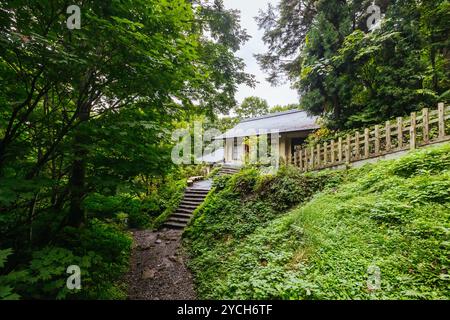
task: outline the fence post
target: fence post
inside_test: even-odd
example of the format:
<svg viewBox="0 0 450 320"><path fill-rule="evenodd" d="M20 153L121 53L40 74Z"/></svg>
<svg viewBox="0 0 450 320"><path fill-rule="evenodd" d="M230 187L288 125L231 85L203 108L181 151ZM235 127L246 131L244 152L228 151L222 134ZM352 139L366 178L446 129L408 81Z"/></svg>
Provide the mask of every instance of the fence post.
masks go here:
<svg viewBox="0 0 450 320"><path fill-rule="evenodd" d="M341 162L342 162L342 137L339 137L338 142L338 161Z"/></svg>
<svg viewBox="0 0 450 320"><path fill-rule="evenodd" d="M390 121L386 121L385 129L386 133L386 144L385 148L387 152L390 151L391 147L391 130Z"/></svg>
<svg viewBox="0 0 450 320"><path fill-rule="evenodd" d="M412 112L414 113L411 113L410 133L410 149L415 149L416 147L416 112Z"/></svg>
<svg viewBox="0 0 450 320"><path fill-rule="evenodd" d="M369 157L369 129L367 128L365 128L364 133L364 157L367 158Z"/></svg>
<svg viewBox="0 0 450 320"><path fill-rule="evenodd" d="M308 171L308 150L306 146L305 145L304 152L304 161L303 165L305 170L303 171Z"/></svg>
<svg viewBox="0 0 450 320"><path fill-rule="evenodd" d="M294 167L295 165L297 168L297 161L298 151L296 147L294 147L293 160Z"/></svg>
<svg viewBox="0 0 450 320"><path fill-rule="evenodd" d="M444 103L439 103L438 106L438 117L439 135L439 139L443 139L445 135L445 131L444 114Z"/></svg>
<svg viewBox="0 0 450 320"><path fill-rule="evenodd" d="M317 144L316 148L317 150L317 168L320 168L321 166L321 144Z"/></svg>
<svg viewBox="0 0 450 320"><path fill-rule="evenodd" d="M375 153L378 157L380 150L380 132L379 125L375 125L375 134L374 132L375 140Z"/></svg>
<svg viewBox="0 0 450 320"><path fill-rule="evenodd" d="M303 167L305 172L309 171L308 170L308 151L306 147L303 150L304 157L303 158Z"/></svg>
<svg viewBox="0 0 450 320"><path fill-rule="evenodd" d="M315 151L313 146L310 147L311 155L310 154L311 158L311 169L314 169L315 165L315 157L314 155Z"/></svg>
<svg viewBox="0 0 450 320"><path fill-rule="evenodd" d="M335 160L335 151L334 153L335 145L334 147L335 143L334 140L331 140L331 147L330 145L331 153L331 164L334 164Z"/></svg>
<svg viewBox="0 0 450 320"><path fill-rule="evenodd" d="M397 120L397 128L398 144L398 148L402 148L403 146L403 119L402 117L398 117Z"/></svg>
<svg viewBox="0 0 450 320"><path fill-rule="evenodd" d="M328 146L327 142L324 142L324 163L323 163L325 167L327 165L328 159L327 152Z"/></svg>
<svg viewBox="0 0 450 320"><path fill-rule="evenodd" d="M299 156L298 161L298 165L300 169L300 171L303 171L303 167L302 152L302 148L299 148L298 153Z"/></svg>
<svg viewBox="0 0 450 320"><path fill-rule="evenodd" d="M360 135L358 131L355 134L355 157L356 159L360 159Z"/></svg>
<svg viewBox="0 0 450 320"><path fill-rule="evenodd" d="M424 108L422 111L423 123L423 141L426 145L429 141L429 110L428 108Z"/></svg>
<svg viewBox="0 0 450 320"><path fill-rule="evenodd" d="M350 158L351 152L351 143L350 136L351 135L347 134L346 139L346 145L347 143L346 152L346 163L349 164L351 160Z"/></svg>

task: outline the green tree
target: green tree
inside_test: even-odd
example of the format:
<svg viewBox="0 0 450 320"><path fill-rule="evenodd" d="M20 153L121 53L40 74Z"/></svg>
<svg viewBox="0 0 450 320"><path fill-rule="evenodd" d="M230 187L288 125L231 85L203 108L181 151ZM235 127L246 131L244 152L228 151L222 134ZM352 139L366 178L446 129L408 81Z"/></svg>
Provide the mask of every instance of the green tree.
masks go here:
<svg viewBox="0 0 450 320"><path fill-rule="evenodd" d="M242 119L254 117L263 115L269 113L269 106L266 100L258 97L246 97L243 101L239 106L235 108L235 111L238 117L238 118Z"/></svg>
<svg viewBox="0 0 450 320"><path fill-rule="evenodd" d="M225 10L219 0L210 5L199 4L196 8L189 1L147 1L135 0L122 5L113 1L102 2L88 1L82 5L82 29L70 31L65 26L65 1L49 1L45 5L23 1L3 1L1 17L1 75L10 84L2 88L1 95L4 106L1 111L2 135L0 141L0 171L4 175L9 167L11 176L33 179L38 177L51 167L53 179L67 183L58 205L63 205L65 196L70 200L68 222L72 225L80 225L85 219L82 201L88 191L86 176L90 171L88 162L99 138L106 135L113 137L118 135L107 131L124 129L119 126L102 126L95 123L124 109L143 108L154 120L159 135L164 134L174 120L184 117L196 105L212 113L216 110L226 111L234 106L235 83L251 83L252 78L241 71L242 61L233 55L241 42L246 40L245 33L240 29L236 13ZM160 152L151 152L146 158L153 157L159 161ZM15 160L25 158L27 165L19 161L15 167Z"/></svg>
<svg viewBox="0 0 450 320"><path fill-rule="evenodd" d="M300 92L302 108L313 114L324 116L329 127L337 129L351 128L379 122L392 117L402 115L448 98L449 59L448 52L449 15L448 1L425 1L419 2L411 0L393 1L376 1L384 15L381 29L374 32L368 32L366 24L369 15L366 10L372 1L316 1L282 0L277 9L271 7L258 18L259 24L265 31L264 39L269 47L268 53L257 56L261 66L269 72L269 80L275 83L280 81L282 75L286 76Z"/></svg>
<svg viewBox="0 0 450 320"><path fill-rule="evenodd" d="M116 261L117 254L111 254L108 248L99 249L100 241L93 241L97 211L87 211L85 201L93 194L111 198L112 204L139 195L138 199L152 203L142 210L165 207L151 197L158 191L152 190L168 182L177 170L170 160L171 134L177 124L195 114L212 114L228 111L237 104L234 97L237 85L243 83L252 85L253 77L243 72L243 61L234 55L247 36L240 26L237 12L224 9L222 1L215 2L178 0L83 1L81 5L81 29L69 30L66 26L67 1L53 0L43 2L0 0L0 114L0 242L2 248L12 248L15 254L8 258L8 269L29 264L34 252L40 249L57 253L51 262L42 254L43 279L47 268L46 263L52 264L69 251L81 259L88 251L97 250L94 260L109 265L109 273L119 263L122 267L127 259ZM117 230L114 213L109 210L101 223L111 224L101 238L125 255L128 238ZM125 214L144 214L132 200ZM109 279L118 275L112 272L101 279ZM81 246L90 241L89 249ZM60 245L64 250L52 250Z"/></svg>
<svg viewBox="0 0 450 320"><path fill-rule="evenodd" d="M292 110L300 110L301 108L299 104L289 104L287 105L278 105L274 106L269 109L269 113L275 113L287 111Z"/></svg>

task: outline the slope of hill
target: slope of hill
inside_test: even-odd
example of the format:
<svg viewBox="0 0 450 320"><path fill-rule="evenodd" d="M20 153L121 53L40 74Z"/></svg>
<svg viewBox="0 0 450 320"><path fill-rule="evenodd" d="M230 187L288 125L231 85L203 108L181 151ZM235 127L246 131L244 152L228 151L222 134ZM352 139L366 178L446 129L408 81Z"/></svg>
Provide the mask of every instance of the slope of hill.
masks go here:
<svg viewBox="0 0 450 320"><path fill-rule="evenodd" d="M195 217L185 235L185 243L191 255L191 268L194 272L198 293L201 298L265 299L269 298L294 299L450 299L450 143L445 145L413 152L397 160L385 161L346 171L328 171L317 173L301 174L294 168L284 168L275 176L261 176L256 169L247 169L232 177L224 177L215 181L215 190L195 213Z"/></svg>

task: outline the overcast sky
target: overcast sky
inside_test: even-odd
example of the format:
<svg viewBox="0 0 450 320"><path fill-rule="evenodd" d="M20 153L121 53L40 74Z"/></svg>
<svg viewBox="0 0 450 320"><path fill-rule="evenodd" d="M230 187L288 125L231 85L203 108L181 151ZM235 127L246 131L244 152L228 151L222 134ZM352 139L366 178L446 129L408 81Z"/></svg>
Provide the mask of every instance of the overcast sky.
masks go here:
<svg viewBox="0 0 450 320"><path fill-rule="evenodd" d="M261 53L265 52L265 45L262 40L263 31L258 29L257 23L254 18L258 15L260 9L266 10L268 3L277 4L280 0L224 0L225 8L233 9L237 9L241 11L241 25L252 38L247 42L238 53L239 57L243 58L246 64L246 72L255 75L257 82L255 89L245 86L240 86L236 97L239 103L246 97L251 96L257 96L266 99L270 106L279 105L284 105L298 102L298 95L296 91L291 89L289 84L273 87L265 80L267 76L260 68L256 60L253 55L257 53Z"/></svg>

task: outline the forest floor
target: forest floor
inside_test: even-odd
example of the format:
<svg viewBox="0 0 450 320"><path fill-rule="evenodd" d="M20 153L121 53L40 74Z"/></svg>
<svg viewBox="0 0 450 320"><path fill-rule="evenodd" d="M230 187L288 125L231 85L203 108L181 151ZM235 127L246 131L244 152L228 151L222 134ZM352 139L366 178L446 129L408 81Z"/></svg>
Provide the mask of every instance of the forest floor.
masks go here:
<svg viewBox="0 0 450 320"><path fill-rule="evenodd" d="M127 276L128 290L128 297L132 300L191 300L196 299L194 288L192 275L186 265L186 256L183 252L181 244L181 238L182 230L164 229L160 231L142 230L133 232L134 244L130 264L130 271Z"/></svg>

